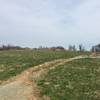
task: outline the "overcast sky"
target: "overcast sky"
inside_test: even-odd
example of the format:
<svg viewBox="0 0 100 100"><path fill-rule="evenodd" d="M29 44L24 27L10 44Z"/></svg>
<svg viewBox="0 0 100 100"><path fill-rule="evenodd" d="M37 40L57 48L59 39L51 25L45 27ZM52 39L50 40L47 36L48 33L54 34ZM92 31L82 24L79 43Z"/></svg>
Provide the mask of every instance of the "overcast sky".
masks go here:
<svg viewBox="0 0 100 100"><path fill-rule="evenodd" d="M0 0L0 43L3 44L9 44L16 45L33 47L37 47L41 45L44 46L54 46L61 45L65 47L66 47L70 44L77 44L75 45L82 44L86 46L86 48L92 47L90 46L93 45L100 43L100 0Z"/></svg>

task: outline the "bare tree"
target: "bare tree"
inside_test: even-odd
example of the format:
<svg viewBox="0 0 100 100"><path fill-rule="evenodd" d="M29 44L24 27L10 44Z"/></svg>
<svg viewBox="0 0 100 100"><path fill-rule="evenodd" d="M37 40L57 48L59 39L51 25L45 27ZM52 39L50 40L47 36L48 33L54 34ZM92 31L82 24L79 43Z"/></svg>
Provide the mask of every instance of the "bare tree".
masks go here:
<svg viewBox="0 0 100 100"><path fill-rule="evenodd" d="M71 51L76 51L76 46L74 45L69 45L69 46L68 50Z"/></svg>
<svg viewBox="0 0 100 100"><path fill-rule="evenodd" d="M95 47L93 45L90 51L92 52L95 52Z"/></svg>
<svg viewBox="0 0 100 100"><path fill-rule="evenodd" d="M73 45L73 51L76 51L76 47L77 46Z"/></svg>
<svg viewBox="0 0 100 100"><path fill-rule="evenodd" d="M81 44L79 46L79 50L80 52L84 52L85 50L84 46Z"/></svg>

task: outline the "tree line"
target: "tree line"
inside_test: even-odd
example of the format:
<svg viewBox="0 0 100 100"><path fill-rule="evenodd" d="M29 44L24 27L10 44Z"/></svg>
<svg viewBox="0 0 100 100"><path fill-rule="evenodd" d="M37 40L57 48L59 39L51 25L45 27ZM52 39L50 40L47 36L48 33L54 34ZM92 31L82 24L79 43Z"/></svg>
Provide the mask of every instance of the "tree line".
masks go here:
<svg viewBox="0 0 100 100"><path fill-rule="evenodd" d="M15 49L19 50L24 49L28 49L41 50L47 50L60 51L67 51L65 50L70 51L78 51L82 52L87 51L83 45L81 43L78 47L78 48L74 45L70 45L69 44L68 49L66 49L62 46L48 47L39 46L38 48L30 48L26 47L24 48L20 46L6 45L2 45L0 46L0 50L9 50L13 49L17 50ZM95 46L92 46L90 50L90 51L95 52L100 52L100 44L99 44Z"/></svg>
<svg viewBox="0 0 100 100"><path fill-rule="evenodd" d="M18 49L18 50L21 49L29 49L31 48L26 48L28 47L24 48L20 46L6 45L1 45L0 48L0 50L5 50ZM42 50L46 50L45 49L56 51L55 50L59 51L62 50L66 50L63 46L49 47L45 47L41 46L37 48L32 48L36 50L38 49ZM69 51L77 51L76 46L74 45L69 45L68 50ZM79 51L83 52L84 50L85 52L85 47L84 49L83 45L79 45Z"/></svg>
<svg viewBox="0 0 100 100"><path fill-rule="evenodd" d="M37 49L44 50L48 49L47 50L60 51L64 50L71 51L79 51L83 52L87 50L85 48L81 43L78 47L77 49L75 45L70 45L69 44L68 49L66 49L62 46L50 47L45 47L41 46L38 48Z"/></svg>
<svg viewBox="0 0 100 100"><path fill-rule="evenodd" d="M78 50L77 49L75 45L69 45L68 50L70 51L79 51L83 52L86 51L84 46L81 44L78 46Z"/></svg>
<svg viewBox="0 0 100 100"><path fill-rule="evenodd" d="M0 50L4 50L17 49L21 49L23 48L19 46L7 45L1 45L0 48Z"/></svg>

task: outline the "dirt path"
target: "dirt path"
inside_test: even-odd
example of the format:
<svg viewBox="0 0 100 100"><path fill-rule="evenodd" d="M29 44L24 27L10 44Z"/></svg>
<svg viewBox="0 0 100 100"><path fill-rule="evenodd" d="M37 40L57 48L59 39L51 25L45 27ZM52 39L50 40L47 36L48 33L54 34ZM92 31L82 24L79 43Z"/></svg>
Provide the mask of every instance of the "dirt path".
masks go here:
<svg viewBox="0 0 100 100"><path fill-rule="evenodd" d="M4 84L0 86L0 100L42 100L42 98L40 98L39 94L39 90L37 88L36 84L34 80L38 78L45 72L46 72L47 69L56 67L56 66L64 64L64 63L72 61L77 59L90 58L98 58L96 57L81 56L77 56L77 57L66 59L55 60L53 61L47 62L43 64L36 66L25 71L21 74L15 77L10 80L8 80L7 84Z"/></svg>

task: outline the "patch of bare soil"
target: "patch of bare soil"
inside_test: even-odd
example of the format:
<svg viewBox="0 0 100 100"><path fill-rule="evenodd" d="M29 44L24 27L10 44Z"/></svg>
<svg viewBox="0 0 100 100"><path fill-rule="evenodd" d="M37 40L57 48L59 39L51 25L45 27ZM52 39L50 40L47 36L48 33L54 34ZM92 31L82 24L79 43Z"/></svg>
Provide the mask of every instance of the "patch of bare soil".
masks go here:
<svg viewBox="0 0 100 100"><path fill-rule="evenodd" d="M72 60L86 58L89 56L79 56L72 58L68 59L64 59L56 60L49 62L47 62L43 64L36 66L25 71L21 74L15 77L10 79L0 86L0 100L50 100L50 98L46 97L41 97L39 93L39 91L35 82L38 78L40 78L43 74L44 73L50 68L51 70L51 68L55 68L56 66L61 65L67 62L74 61Z"/></svg>
<svg viewBox="0 0 100 100"><path fill-rule="evenodd" d="M92 56L96 56L94 57L100 56L100 52L95 52L90 55Z"/></svg>

